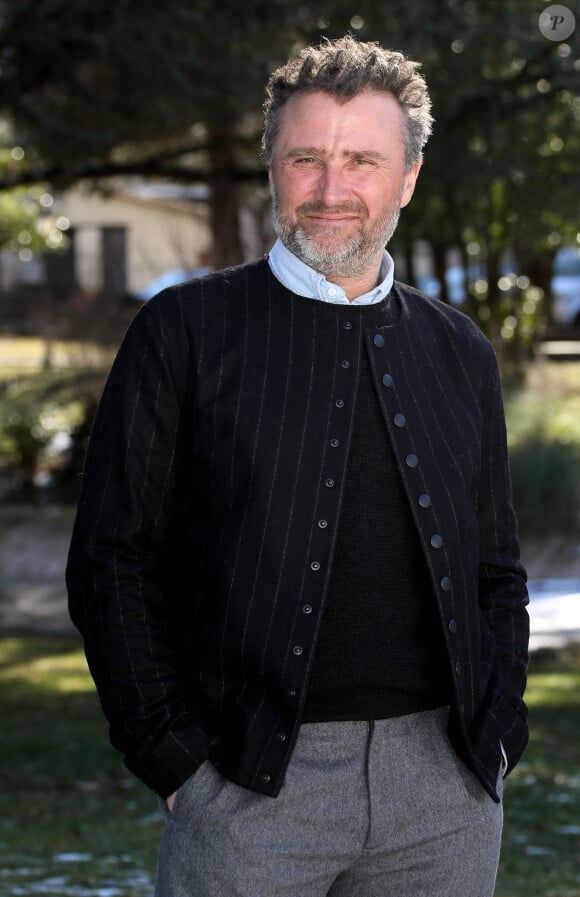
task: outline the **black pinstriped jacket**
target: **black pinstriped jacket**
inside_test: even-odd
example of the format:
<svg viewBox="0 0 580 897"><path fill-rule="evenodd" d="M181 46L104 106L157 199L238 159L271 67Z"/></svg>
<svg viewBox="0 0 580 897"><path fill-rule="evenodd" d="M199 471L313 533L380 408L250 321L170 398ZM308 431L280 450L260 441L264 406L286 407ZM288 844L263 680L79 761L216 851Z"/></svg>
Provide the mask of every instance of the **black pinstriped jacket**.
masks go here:
<svg viewBox="0 0 580 897"><path fill-rule="evenodd" d="M83 635L89 663L108 720L113 744L125 754L126 766L164 797L174 791L208 756L223 774L244 787L277 796L299 727L333 558L362 352L368 355L385 422L433 582L454 683L448 733L456 750L495 799L502 740L512 769L527 743L525 684L528 639L527 596L511 501L503 412L496 361L490 345L468 317L397 282L386 300L371 306L332 305L296 296L278 283L263 260L164 292L139 311L123 343L107 383L91 439L67 571L71 616Z"/></svg>

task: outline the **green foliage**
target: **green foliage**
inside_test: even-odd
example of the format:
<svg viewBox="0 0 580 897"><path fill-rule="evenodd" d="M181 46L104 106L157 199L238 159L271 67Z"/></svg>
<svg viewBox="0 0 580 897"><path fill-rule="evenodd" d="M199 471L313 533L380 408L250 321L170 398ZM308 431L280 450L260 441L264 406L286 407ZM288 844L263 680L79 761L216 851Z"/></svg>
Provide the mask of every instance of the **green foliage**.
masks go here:
<svg viewBox="0 0 580 897"><path fill-rule="evenodd" d="M47 204L52 204L52 198L44 185L32 185L28 187L22 187L0 193L0 248L7 248L20 253L26 258L36 251L63 249L66 245L66 238L62 232L68 228L68 223L61 219L59 228L48 214ZM24 151L21 147L0 147L0 175L16 171L23 167Z"/></svg>
<svg viewBox="0 0 580 897"><path fill-rule="evenodd" d="M133 4L116 0L66 2L51 0L42 4L10 0L4 3L3 20L0 27L0 44L9 50L3 59L4 90L0 90L0 101L41 155L74 174L81 160L127 159L143 141L157 145L164 140L177 141L187 138L192 125L226 126L231 134L248 112L255 113L260 107L264 82L277 53L284 56L296 34L293 9L276 0L266 5L262 0L251 0L242 8L229 0L216 6L211 0L200 0L195 4L181 0L168 0L163 4L143 2L136 16ZM9 88L18 81L17 93Z"/></svg>
<svg viewBox="0 0 580 897"><path fill-rule="evenodd" d="M506 414L509 440L514 501L522 536L542 536L559 533L573 537L580 532L580 366L576 363L539 363L528 367L524 385L506 391Z"/></svg>
<svg viewBox="0 0 580 897"><path fill-rule="evenodd" d="M8 498L34 498L38 485L50 485L56 499L76 499L86 441L104 379L104 370L57 370L49 369L44 371L0 379L0 469L9 480Z"/></svg>
<svg viewBox="0 0 580 897"><path fill-rule="evenodd" d="M521 534L527 537L560 534L570 537L580 533L580 443L551 439L543 433L539 432L529 436L523 441L513 447L510 455L513 489L513 496Z"/></svg>
<svg viewBox="0 0 580 897"><path fill-rule="evenodd" d="M45 184L33 184L0 192L0 248L18 252L23 260L29 260L34 252L62 250L67 247L66 231L69 226L68 220L61 216L52 216L51 211L54 199ZM23 147L16 145L7 123L0 121L0 177L15 177L29 172L29 161Z"/></svg>
<svg viewBox="0 0 580 897"><path fill-rule="evenodd" d="M487 286L467 309L490 334L517 341L528 325L520 311L527 300L523 289L513 294L512 327L505 328L504 296L498 285L501 260L509 250L516 269L549 298L551 258L560 244L578 239L577 161L580 148L579 29L564 43L552 43L538 29L539 5L518 0L394 0L385 5L363 0L356 8L339 0L311 7L280 0L250 0L243 8L229 0L216 6L213 0L168 0L162 5L145 0L136 16L133 4L116 0L66 2L62 0L5 0L0 25L0 51L3 61L0 108L19 131L29 165L23 176L62 184L126 173L206 182L213 186L215 262L220 265L241 261L242 244L231 223L239 219L240 183L265 185L265 173L259 161L260 110L264 84L271 69L306 43L348 32L398 49L421 61L433 99L436 124L414 200L404 212L394 246L405 247L418 238L429 242L440 260L451 246L488 269ZM17 175L0 179L5 186L19 181ZM230 198L224 215L224 193Z"/></svg>

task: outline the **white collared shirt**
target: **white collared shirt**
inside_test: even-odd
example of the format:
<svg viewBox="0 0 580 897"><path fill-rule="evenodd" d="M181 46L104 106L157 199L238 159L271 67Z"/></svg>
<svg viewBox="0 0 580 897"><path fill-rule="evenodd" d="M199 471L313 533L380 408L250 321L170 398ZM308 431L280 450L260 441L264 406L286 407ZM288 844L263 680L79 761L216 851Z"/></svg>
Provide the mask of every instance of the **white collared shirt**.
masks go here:
<svg viewBox="0 0 580 897"><path fill-rule="evenodd" d="M268 256L269 267L276 278L288 289L298 295L331 303L354 305L370 305L383 300L391 290L394 277L394 262L389 253L385 250L380 270L380 283L370 291L349 302L345 292L342 287L327 280L325 276L311 268L290 251L278 238Z"/></svg>

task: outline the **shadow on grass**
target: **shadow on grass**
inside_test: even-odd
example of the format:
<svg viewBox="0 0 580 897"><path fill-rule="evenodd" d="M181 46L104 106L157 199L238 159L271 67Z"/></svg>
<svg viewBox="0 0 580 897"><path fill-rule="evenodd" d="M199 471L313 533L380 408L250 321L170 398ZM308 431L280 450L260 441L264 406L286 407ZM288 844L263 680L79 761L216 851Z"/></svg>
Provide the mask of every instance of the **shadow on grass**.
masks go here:
<svg viewBox="0 0 580 897"><path fill-rule="evenodd" d="M106 724L87 669L79 639L39 638L0 639L0 867L2 874L0 891L8 896L42 894L52 897L117 895L121 897L147 897L151 894L156 854L162 827L155 796L125 770L121 757L109 744Z"/></svg>
<svg viewBox="0 0 580 897"><path fill-rule="evenodd" d="M61 657L68 655L77 655L83 644L79 636L56 637L34 636L23 634L11 633L7 637L0 638L0 671L32 663L38 660L44 660ZM2 592L0 588L0 604L2 601Z"/></svg>
<svg viewBox="0 0 580 897"><path fill-rule="evenodd" d="M534 654L531 660L527 699L529 707L530 743L521 761L505 783L505 826L496 897L580 897L580 825L580 742L578 738L578 720L580 716L580 648L576 646L559 652L548 650Z"/></svg>

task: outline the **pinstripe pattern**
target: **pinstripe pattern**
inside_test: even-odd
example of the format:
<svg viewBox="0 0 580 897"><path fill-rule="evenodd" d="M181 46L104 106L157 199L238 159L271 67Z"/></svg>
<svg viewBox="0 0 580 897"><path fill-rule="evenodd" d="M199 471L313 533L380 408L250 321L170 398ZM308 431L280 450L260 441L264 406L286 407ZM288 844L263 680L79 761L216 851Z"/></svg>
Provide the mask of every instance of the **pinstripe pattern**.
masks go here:
<svg viewBox="0 0 580 897"><path fill-rule="evenodd" d="M278 794L297 734L326 594L339 519L362 351L368 353L389 436L433 581L455 684L449 731L456 749L494 796L501 736L512 766L524 750L527 734L523 701L527 643L525 574L518 559L497 367L489 344L466 317L397 283L386 302L353 307L317 303L286 291L262 261L169 290L140 310L123 343L105 390L91 440L67 572L71 615L84 636L87 655L111 729L112 743L124 752L128 767L163 796L175 790L209 754L215 766L235 782L266 794ZM420 460L416 467L406 463L410 453Z"/></svg>

